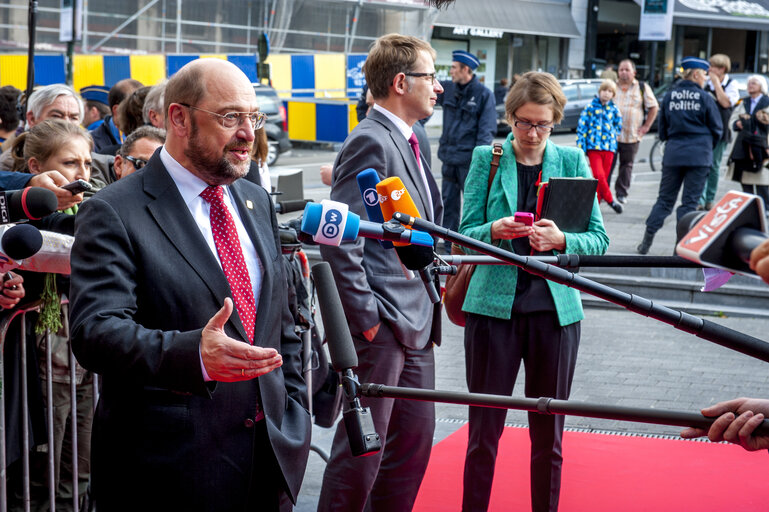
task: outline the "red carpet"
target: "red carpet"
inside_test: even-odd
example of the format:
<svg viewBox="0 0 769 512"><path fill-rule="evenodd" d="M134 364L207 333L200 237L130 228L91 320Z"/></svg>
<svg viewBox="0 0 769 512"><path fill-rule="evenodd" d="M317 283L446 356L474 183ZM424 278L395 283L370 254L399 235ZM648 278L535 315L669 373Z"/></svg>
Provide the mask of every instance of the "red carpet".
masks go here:
<svg viewBox="0 0 769 512"><path fill-rule="evenodd" d="M648 511L699 511L769 510L769 455L765 452L746 452L739 446L678 440L573 432L566 431L564 435L563 449L564 457L560 505L559 511L617 512ZM447 512L460 510L464 459L467 443L467 425L433 447L429 465L414 510L418 512L433 511ZM527 429L506 427L501 440L490 506L491 511L530 511L529 482L529 442Z"/></svg>

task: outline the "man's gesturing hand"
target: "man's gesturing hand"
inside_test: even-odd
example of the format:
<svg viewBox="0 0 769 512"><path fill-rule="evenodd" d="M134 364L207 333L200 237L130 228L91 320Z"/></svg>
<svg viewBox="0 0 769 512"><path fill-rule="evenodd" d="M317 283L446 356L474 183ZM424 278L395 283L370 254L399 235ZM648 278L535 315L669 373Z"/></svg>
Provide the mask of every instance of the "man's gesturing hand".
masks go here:
<svg viewBox="0 0 769 512"><path fill-rule="evenodd" d="M201 338L201 354L202 360L209 377L215 381L228 382L247 380L266 374L282 365L282 357L276 349L253 346L225 335L224 326L233 311L233 304L231 298L226 298L223 306L209 321L203 330Z"/></svg>

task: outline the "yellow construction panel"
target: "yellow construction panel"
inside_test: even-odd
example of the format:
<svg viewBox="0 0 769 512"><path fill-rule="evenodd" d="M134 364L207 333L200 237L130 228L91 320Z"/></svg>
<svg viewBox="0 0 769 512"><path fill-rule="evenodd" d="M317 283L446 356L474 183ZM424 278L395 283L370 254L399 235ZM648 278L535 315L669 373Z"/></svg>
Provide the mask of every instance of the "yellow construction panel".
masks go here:
<svg viewBox="0 0 769 512"><path fill-rule="evenodd" d="M291 55L283 55L270 55L266 61L270 65L272 85L278 92L280 98L291 98L292 76Z"/></svg>
<svg viewBox="0 0 769 512"><path fill-rule="evenodd" d="M314 103L300 102L290 102L288 104L288 134L290 139L312 141L316 140L316 107Z"/></svg>
<svg viewBox="0 0 769 512"><path fill-rule="evenodd" d="M73 60L73 88L77 91L84 87L92 85L105 85L103 58L101 55L74 55Z"/></svg>
<svg viewBox="0 0 769 512"><path fill-rule="evenodd" d="M25 90L27 85L27 66L28 60L26 55L0 55L0 85L4 86L9 85L13 86L21 90Z"/></svg>
<svg viewBox="0 0 769 512"><path fill-rule="evenodd" d="M223 60L227 60L227 55L223 54L201 54L200 53L199 58L215 58Z"/></svg>
<svg viewBox="0 0 769 512"><path fill-rule="evenodd" d="M344 54L316 54L314 57L315 81L315 97L320 98L343 98L346 96L345 89L347 76L346 75L346 60Z"/></svg>
<svg viewBox="0 0 769 512"><path fill-rule="evenodd" d="M166 78L166 59L164 55L130 55L130 66L131 78L137 80L146 86L151 86L156 84Z"/></svg>
<svg viewBox="0 0 769 512"><path fill-rule="evenodd" d="M357 116L356 104L348 104L348 116L349 122L348 120L349 132L350 132L356 127L358 123Z"/></svg>

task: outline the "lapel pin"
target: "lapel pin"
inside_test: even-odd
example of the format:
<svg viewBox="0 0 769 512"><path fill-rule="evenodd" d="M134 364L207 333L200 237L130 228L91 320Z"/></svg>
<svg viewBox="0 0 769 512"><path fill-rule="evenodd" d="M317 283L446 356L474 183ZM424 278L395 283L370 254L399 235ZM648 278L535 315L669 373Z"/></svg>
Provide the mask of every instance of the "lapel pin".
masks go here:
<svg viewBox="0 0 769 512"><path fill-rule="evenodd" d="M246 200L246 205L248 209L253 210L253 202L250 200Z"/></svg>

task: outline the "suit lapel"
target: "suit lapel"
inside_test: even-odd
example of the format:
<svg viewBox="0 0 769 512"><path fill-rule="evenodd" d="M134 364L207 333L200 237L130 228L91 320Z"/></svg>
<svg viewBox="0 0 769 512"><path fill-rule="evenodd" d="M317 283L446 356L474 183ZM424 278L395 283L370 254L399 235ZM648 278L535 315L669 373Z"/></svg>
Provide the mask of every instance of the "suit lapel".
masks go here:
<svg viewBox="0 0 769 512"><path fill-rule="evenodd" d="M220 308L226 297L231 296L229 285L220 266L205 240L171 178L158 158L158 169L150 169L143 174L145 192L155 199L148 204L148 209L160 228L171 243L211 291ZM231 315L229 320L244 340L248 339L238 315Z"/></svg>
<svg viewBox="0 0 769 512"><path fill-rule="evenodd" d="M401 178L407 177L412 183L404 182L420 212L426 220L433 221L434 213L430 208L427 198L428 191L425 187L421 172L414 153L409 143L395 125L383 114L373 108L368 117L384 126L388 131L391 139L399 154L406 172L406 176L401 176ZM393 169L384 170L388 176L394 176ZM426 172L429 173L429 169L423 159L422 164ZM432 196L434 204L439 196ZM417 197L411 192L416 190Z"/></svg>

